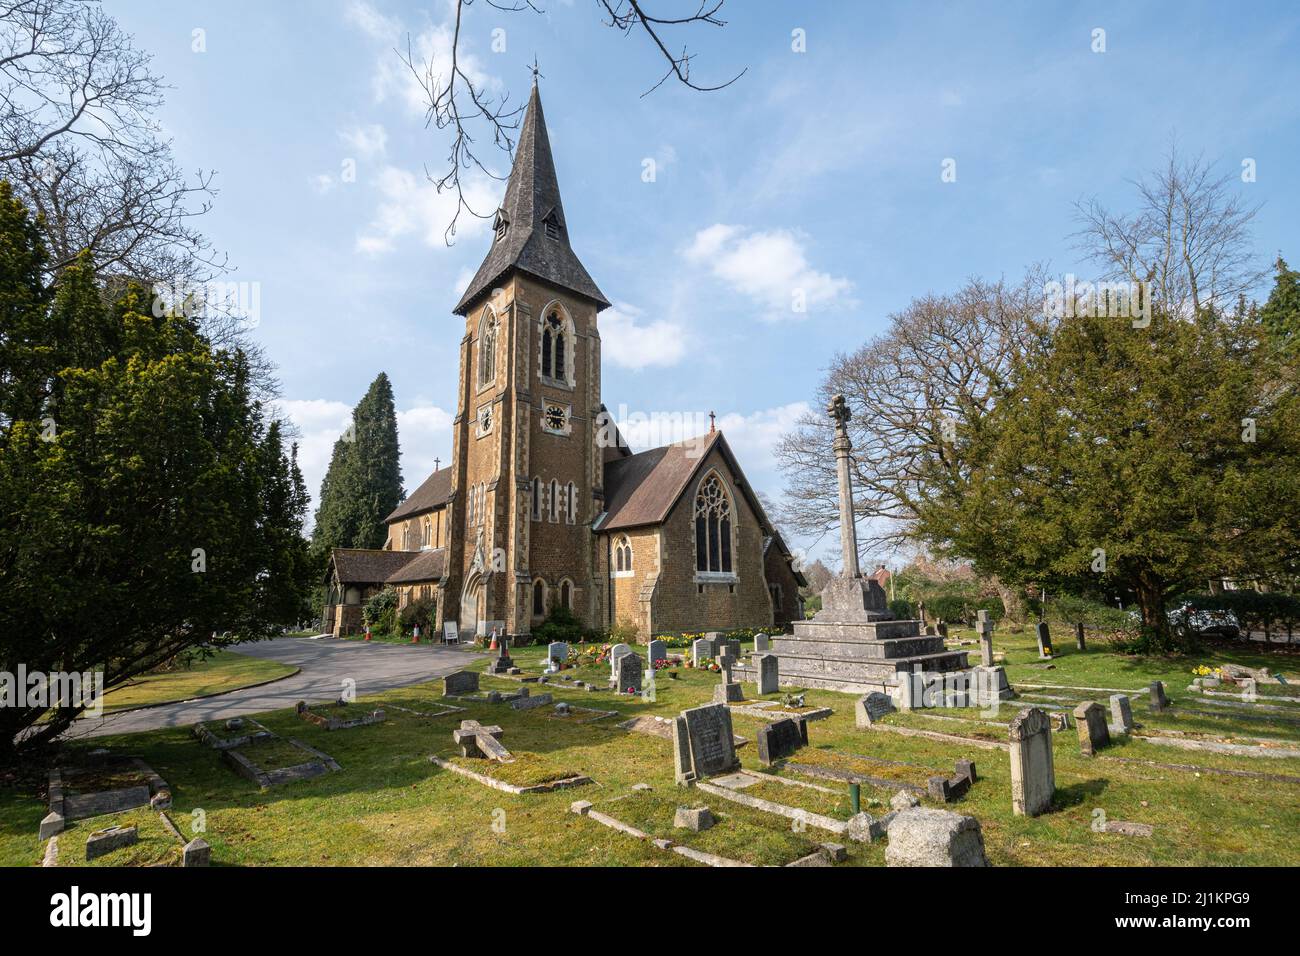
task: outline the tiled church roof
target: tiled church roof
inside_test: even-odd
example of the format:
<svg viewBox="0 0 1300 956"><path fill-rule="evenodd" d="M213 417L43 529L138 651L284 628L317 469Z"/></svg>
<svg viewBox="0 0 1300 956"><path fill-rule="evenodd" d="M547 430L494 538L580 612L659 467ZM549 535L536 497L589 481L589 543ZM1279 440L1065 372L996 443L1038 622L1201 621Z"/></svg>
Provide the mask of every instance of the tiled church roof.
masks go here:
<svg viewBox="0 0 1300 956"><path fill-rule="evenodd" d="M490 250L454 310L456 314L465 315L478 298L488 293L513 268L594 301L600 310L610 305L579 260L571 247L545 121L537 87L534 82L500 213L508 222L507 232L502 240L494 239ZM559 230L557 239L547 237L544 221L553 214Z"/></svg>
<svg viewBox="0 0 1300 956"><path fill-rule="evenodd" d="M412 552L369 549L353 549L337 548L332 550L332 559L340 581L344 584L361 584L382 582L399 570L418 553Z"/></svg>
<svg viewBox="0 0 1300 956"><path fill-rule="evenodd" d="M448 467L435 471L409 496L396 507L384 520L386 524L426 511L431 510L446 503L451 491L452 469Z"/></svg>
<svg viewBox="0 0 1300 956"><path fill-rule="evenodd" d="M419 551L406 564L386 578L385 582L390 584L409 583L423 581L438 581L443 575L446 564L446 550L442 548Z"/></svg>
<svg viewBox="0 0 1300 956"><path fill-rule="evenodd" d="M604 473L607 517L596 530L601 532L662 522L685 489L705 458L722 437L721 432L713 432L703 442L698 438L653 449L606 463Z"/></svg>

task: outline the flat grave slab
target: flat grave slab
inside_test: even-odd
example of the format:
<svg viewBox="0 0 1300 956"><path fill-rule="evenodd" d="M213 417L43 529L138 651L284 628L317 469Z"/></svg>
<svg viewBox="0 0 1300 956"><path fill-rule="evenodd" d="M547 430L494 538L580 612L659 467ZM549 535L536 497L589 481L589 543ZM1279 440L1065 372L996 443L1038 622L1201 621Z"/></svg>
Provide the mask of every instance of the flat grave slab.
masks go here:
<svg viewBox="0 0 1300 956"><path fill-rule="evenodd" d="M339 764L328 755L298 740L274 737L270 740L256 741L244 748L247 754L238 749L229 749L222 752L222 757L238 773L264 789L289 783L313 778L341 770ZM273 742L281 742L302 752L303 762L283 767L263 767L257 761L259 749Z"/></svg>
<svg viewBox="0 0 1300 956"><path fill-rule="evenodd" d="M299 718L329 731L349 729L380 723L387 719L383 709L367 710L358 706L341 702L323 704L309 705L304 701L299 701L295 709Z"/></svg>
<svg viewBox="0 0 1300 956"><path fill-rule="evenodd" d="M234 718L224 722L202 722L194 725L192 732L195 737L212 749L223 750L244 746L257 739L268 739L275 736L267 727L250 718Z"/></svg>

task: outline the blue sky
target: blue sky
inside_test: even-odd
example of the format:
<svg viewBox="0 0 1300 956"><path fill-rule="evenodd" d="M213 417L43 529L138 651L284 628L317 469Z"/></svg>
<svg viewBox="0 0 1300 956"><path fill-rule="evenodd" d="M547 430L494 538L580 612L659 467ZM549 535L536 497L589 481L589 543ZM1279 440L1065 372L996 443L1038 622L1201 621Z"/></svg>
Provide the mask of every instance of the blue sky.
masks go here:
<svg viewBox="0 0 1300 956"><path fill-rule="evenodd" d="M545 14L500 12L477 0L463 22L463 49L483 82L523 102L534 55L574 248L615 308L602 314L604 397L611 409L701 416L713 409L757 488L780 495L770 445L808 406L831 355L860 346L914 296L951 290L969 276L1017 276L1031 261L1090 275L1071 245L1073 201L1094 196L1122 208L1133 195L1126 181L1158 164L1171 141L1234 170L1254 158L1258 181L1239 186L1263 206L1254 230L1261 256L1300 259L1300 194L1295 181L1300 144L1300 8L1293 4L799 3L732 0L723 11L728 26L673 34L697 54L693 76L704 83L748 71L726 91L698 94L668 83L644 99L662 63L645 39L610 31L592 0L544 1ZM245 280L261 284L261 315L256 334L280 369L285 411L302 430L302 464L313 494L351 407L381 369L394 380L407 490L449 456L461 323L450 311L487 248L486 226L466 219L452 248L442 238L452 208L424 176L443 167L448 140L429 128L395 47L445 52L450 3L356 0L179 2L108 0L105 7L131 32L173 88L161 116L183 168L215 168L220 194L203 227ZM487 180L472 187L489 209L505 186ZM792 289L804 290L807 312L791 311ZM944 160L956 160L956 182L940 179ZM837 543L801 541L817 557ZM806 52L791 50L796 28L806 35ZM1097 28L1105 30L1105 53L1092 52ZM655 181L643 182L644 160L655 160ZM496 29L505 29L505 51L491 49ZM355 161L355 182L341 176L346 160ZM485 150L503 174L509 160Z"/></svg>

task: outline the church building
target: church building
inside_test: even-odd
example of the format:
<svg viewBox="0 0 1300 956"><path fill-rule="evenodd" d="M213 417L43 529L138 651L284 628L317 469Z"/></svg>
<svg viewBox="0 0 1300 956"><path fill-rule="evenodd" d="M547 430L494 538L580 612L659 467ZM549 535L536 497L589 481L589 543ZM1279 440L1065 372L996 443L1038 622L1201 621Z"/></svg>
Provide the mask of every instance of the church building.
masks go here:
<svg viewBox="0 0 1300 956"><path fill-rule="evenodd" d="M572 249L538 90L534 83L502 205L495 216L491 248L453 311L464 320L451 464L433 473L387 517L388 535L384 550L335 549L327 574L326 627L337 634L358 632L364 600L386 586L397 590L400 604L423 599L435 600L437 627L454 620L462 634L483 634L498 626L511 635L527 634L557 604L568 608L590 628L602 630L630 621L642 642L657 634L753 627L778 631L803 616L798 588L805 583L720 430L633 455L601 401L599 313L610 305Z"/></svg>

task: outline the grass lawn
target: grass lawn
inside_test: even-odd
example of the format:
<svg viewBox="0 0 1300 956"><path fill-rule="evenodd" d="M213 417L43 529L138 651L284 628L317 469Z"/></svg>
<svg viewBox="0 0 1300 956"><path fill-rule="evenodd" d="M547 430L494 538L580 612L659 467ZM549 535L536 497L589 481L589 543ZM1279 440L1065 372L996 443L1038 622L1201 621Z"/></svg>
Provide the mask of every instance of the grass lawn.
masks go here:
<svg viewBox="0 0 1300 956"><path fill-rule="evenodd" d="M140 676L108 692L104 698L105 713L219 694L296 673L298 668L275 661L263 659L227 650L219 650L215 655L186 669Z"/></svg>
<svg viewBox="0 0 1300 956"><path fill-rule="evenodd" d="M658 679L656 701L560 686L529 684L534 695L546 692L575 705L620 711L620 716L589 724L549 720L545 708L518 712L505 705L466 703L466 711L434 719L390 708L383 724L329 733L299 719L288 709L255 716L274 733L297 738L333 756L343 771L261 792L180 727L76 743L73 747L106 746L145 758L173 787L173 817L187 834L194 811L202 810L215 865L697 865L568 811L571 801L590 800L596 809L649 833L734 859L768 865L792 862L833 835L674 784L671 741L614 727L624 717L674 714L709 700L718 675L681 668L678 680ZM1169 748L1133 736L1090 758L1081 757L1074 729L1053 734L1057 790L1054 811L1034 820L1011 812L1009 761L1006 752L855 727L852 696L808 690L807 705L833 707L833 716L809 724L810 743L792 761L920 785L932 774L951 775L957 758L974 759L980 779L965 797L948 808L977 817L994 865L1300 866L1300 784L1212 772L1223 769L1300 777L1300 759L1263 759ZM1231 661L1291 674L1294 657L1234 646L1183 659L1130 659L1110 653L1099 642L1080 655L1069 634L1058 634L1055 669L1039 670L1032 634L997 633L994 646L1006 654L1012 682L1062 685L1037 692L1065 700L1030 698L1009 702L992 715L975 710L891 714L884 724L1005 740L1005 729L981 721L1008 722L1020 707L1039 702L1067 708L1085 698L1105 702L1110 692L1073 690L1074 685L1130 689L1140 733L1184 731L1230 738L1300 739L1300 725L1209 706L1186 691L1193 666ZM36 829L46 809L36 786L0 788L0 865L35 865L42 857ZM781 768L772 773L833 792L766 780L745 792L843 820L848 817L847 785ZM450 737L462 718L501 726L514 763L461 759ZM582 772L595 782L575 789L518 796L495 790L432 764L433 753L509 782L530 784ZM364 698L358 704L428 710L441 699L441 681ZM720 822L699 835L673 827L676 806L708 805ZM87 834L131 813L73 823L60 842L65 862L74 859ZM749 741L738 752L744 768L760 772L754 742L760 719L735 713L735 731ZM1104 818L1153 824L1155 836L1144 838L1095 831L1092 824ZM1175 709L1156 715L1140 692L1153 679L1164 680ZM884 844L850 844L847 865L882 866ZM892 788L863 784L863 808L878 817L887 811ZM99 863L146 863L157 858L151 845L112 854ZM524 670L540 669L544 647L510 650ZM571 676L603 683L608 664L575 668ZM517 682L483 675L482 690L516 691ZM268 753L248 747L252 759Z"/></svg>

